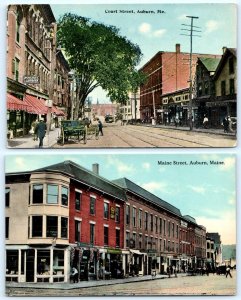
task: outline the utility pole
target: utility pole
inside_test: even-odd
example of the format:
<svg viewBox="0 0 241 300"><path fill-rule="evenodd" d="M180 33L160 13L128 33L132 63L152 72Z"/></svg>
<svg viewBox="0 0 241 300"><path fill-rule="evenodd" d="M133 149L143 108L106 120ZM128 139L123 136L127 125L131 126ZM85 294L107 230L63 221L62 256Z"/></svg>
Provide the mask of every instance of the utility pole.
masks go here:
<svg viewBox="0 0 241 300"><path fill-rule="evenodd" d="M190 48L189 67L189 110L188 108L189 114L189 124L190 130L193 130L193 114L192 107L193 109L192 97L193 95L192 91L193 87L192 80L192 50L193 40L193 36L199 36L192 33L197 32L202 32L198 30L193 29L195 28L199 28L201 27L194 26L193 23L194 19L198 19L200 17L192 16L186 16L186 17L191 19L191 23L190 25L184 24L181 25L187 26L190 28L188 29L182 29L190 32L190 34L182 34L190 37Z"/></svg>

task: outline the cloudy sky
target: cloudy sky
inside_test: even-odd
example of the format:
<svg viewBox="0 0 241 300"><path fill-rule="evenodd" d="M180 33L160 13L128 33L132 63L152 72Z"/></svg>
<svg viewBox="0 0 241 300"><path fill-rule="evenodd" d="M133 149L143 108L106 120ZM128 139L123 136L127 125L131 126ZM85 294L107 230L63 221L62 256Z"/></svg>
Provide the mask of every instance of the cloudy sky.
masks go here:
<svg viewBox="0 0 241 300"><path fill-rule="evenodd" d="M5 171L10 172L32 170L66 160L71 160L90 170L93 163L99 163L100 167L100 175L110 180L125 177L139 185L180 209L183 215L190 215L196 219L197 223L206 227L209 232L220 232L223 244L231 244L236 243L236 185L235 156L229 154L225 155L219 154L215 155L209 154L189 155L159 154L135 154L107 154L103 155L99 154L83 155L59 155L12 155L6 156L5 165ZM202 165L189 165L190 161L206 162L208 164ZM210 159L224 163L221 165L210 165ZM160 165L157 161L168 162L172 162L172 165ZM186 162L186 165L174 165L173 161Z"/></svg>
<svg viewBox="0 0 241 300"><path fill-rule="evenodd" d="M199 18L194 20L194 25L201 28L194 28L202 32L195 33L201 37L193 37L193 52L199 53L216 54L222 54L222 47L237 47L236 43L237 33L236 28L237 24L236 13L236 6L233 4L214 3L210 4L198 3L192 4L188 3L180 4L181 3L169 4L160 3L152 4L109 4L90 5L86 4L78 5L61 5L59 0L56 5L50 5L57 20L60 16L67 12L74 13L108 25L113 25L120 29L120 34L127 37L131 41L140 46L143 56L140 67L153 57L159 51L175 51L175 43L181 43L181 51L186 52L190 52L190 38L180 34L189 34L189 32L181 29L188 29L189 27L181 24L190 25L190 19L185 16L195 16ZM99 88L92 93L94 104L98 98L101 103L107 101L106 93ZM121 10L133 11L133 13L120 13ZM138 11L152 11L155 13L138 13Z"/></svg>

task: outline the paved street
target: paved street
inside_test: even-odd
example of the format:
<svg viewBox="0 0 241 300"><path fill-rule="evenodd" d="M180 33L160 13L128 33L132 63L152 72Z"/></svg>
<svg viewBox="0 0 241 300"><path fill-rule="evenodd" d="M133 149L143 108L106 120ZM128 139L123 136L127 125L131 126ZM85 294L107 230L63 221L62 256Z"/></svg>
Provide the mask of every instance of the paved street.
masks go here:
<svg viewBox="0 0 241 300"><path fill-rule="evenodd" d="M176 128L168 128L160 127L128 125L122 126L118 123L116 124L105 124L103 131L105 136L100 136L98 140L93 137L89 137L85 145L83 141L77 142L70 141L63 146L59 144L52 146L55 148L118 148L126 148L133 147L137 148L174 147L234 147L236 143L236 138L232 135L225 135L219 130L194 131L190 132L189 130L182 128L174 129Z"/></svg>
<svg viewBox="0 0 241 300"><path fill-rule="evenodd" d="M38 288L34 288L33 285L28 288L26 286L18 288L18 284L14 284L14 286L9 285L6 289L6 295L11 296L128 296L161 295L236 295L236 271L232 271L233 278L227 278L223 275L210 274L209 276L194 276L178 275L178 277L166 278L158 278L151 280L148 275L146 279L142 277L136 278L134 282L132 277L129 283L128 280L107 280L103 282L87 282L86 287L79 287L78 284L56 284L51 287L47 282L45 288L40 288L46 283L35 285ZM61 287L67 285L66 289ZM101 286L95 286L95 284L99 284ZM119 282L116 285L115 282Z"/></svg>

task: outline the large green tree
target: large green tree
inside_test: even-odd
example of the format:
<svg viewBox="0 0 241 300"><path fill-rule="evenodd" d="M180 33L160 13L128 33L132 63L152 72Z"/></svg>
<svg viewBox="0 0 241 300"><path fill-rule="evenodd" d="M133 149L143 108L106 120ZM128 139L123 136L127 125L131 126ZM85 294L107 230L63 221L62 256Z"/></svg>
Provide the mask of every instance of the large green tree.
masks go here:
<svg viewBox="0 0 241 300"><path fill-rule="evenodd" d="M74 118L77 118L80 110L84 105L87 97L96 87L100 86L107 91L108 95L112 101L116 101L120 103L125 103L128 98L128 91L135 91L137 87L143 82L144 76L137 71L136 67L139 63L142 56L139 46L132 43L127 38L120 35L119 30L113 26L108 26L101 23L93 22L86 18L73 14L68 13L62 16L58 23L58 33L57 31L58 44L63 47L68 58L71 69L74 70L77 86L76 96L78 100L74 108Z"/></svg>

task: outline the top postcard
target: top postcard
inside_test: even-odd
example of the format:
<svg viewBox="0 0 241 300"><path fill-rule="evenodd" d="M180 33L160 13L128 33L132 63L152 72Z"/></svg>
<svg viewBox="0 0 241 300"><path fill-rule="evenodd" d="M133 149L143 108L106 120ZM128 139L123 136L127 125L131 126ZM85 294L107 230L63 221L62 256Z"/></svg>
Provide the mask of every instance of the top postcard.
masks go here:
<svg viewBox="0 0 241 300"><path fill-rule="evenodd" d="M112 148L235 147L237 143L237 8L235 4L206 3L188 4L117 4L39 5L8 5L7 11L7 148Z"/></svg>

